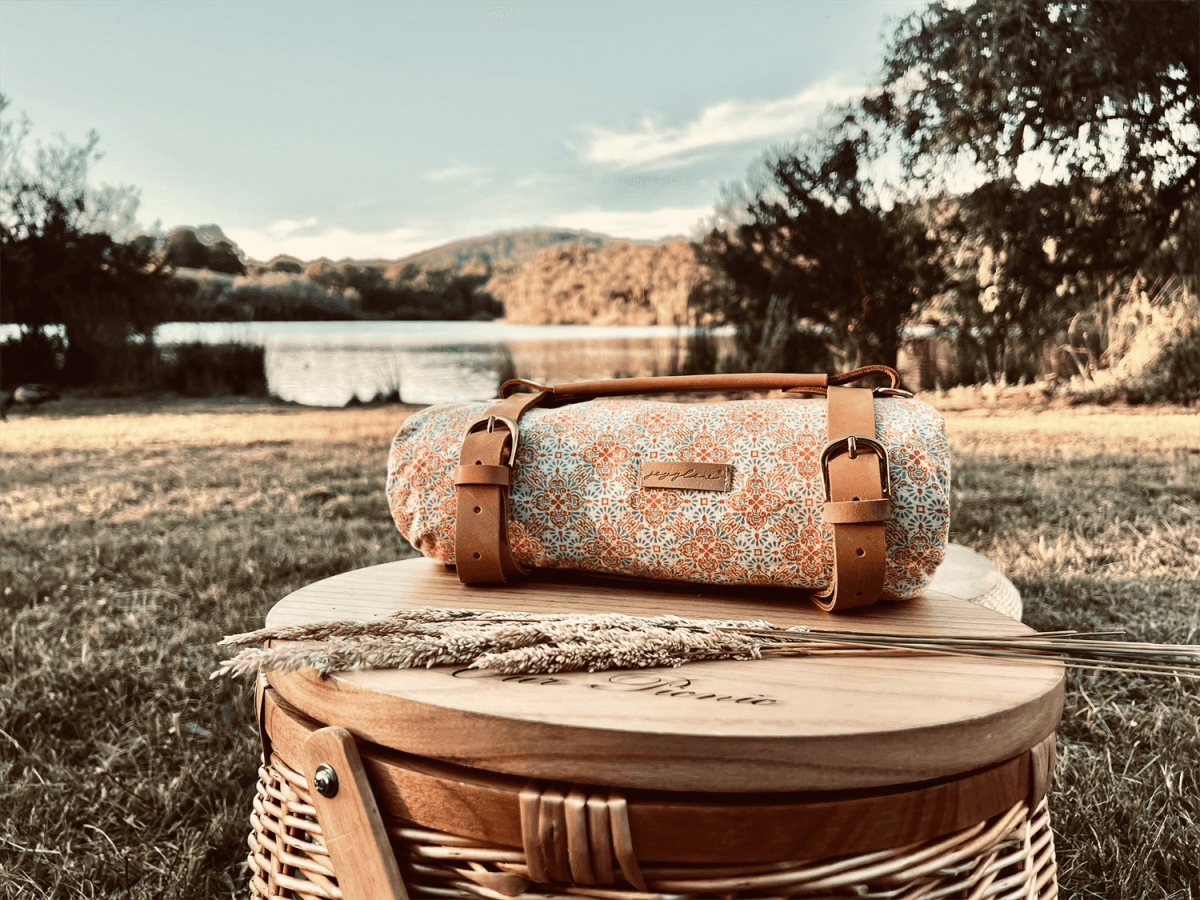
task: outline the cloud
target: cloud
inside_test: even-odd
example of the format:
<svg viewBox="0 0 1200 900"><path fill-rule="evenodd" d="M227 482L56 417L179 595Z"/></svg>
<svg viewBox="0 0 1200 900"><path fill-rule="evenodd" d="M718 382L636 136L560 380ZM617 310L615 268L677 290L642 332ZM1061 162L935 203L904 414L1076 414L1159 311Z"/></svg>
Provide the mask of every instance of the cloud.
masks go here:
<svg viewBox="0 0 1200 900"><path fill-rule="evenodd" d="M654 168L676 167L689 164L718 148L752 142L759 143L790 136L814 124L831 102L843 102L862 90L831 77L787 98L751 101L729 100L706 106L698 117L678 127L670 127L650 117L645 117L637 128L625 131L595 127L589 127L590 137L580 154L587 162L623 168L639 166Z"/></svg>
<svg viewBox="0 0 1200 900"><path fill-rule="evenodd" d="M329 228L316 233L301 234L273 233L274 224L264 229L230 228L225 231L249 257L260 260L267 260L279 254L287 254L306 261L324 256L334 260L345 258L368 259L375 258L394 259L410 255L446 242L451 238L433 235L418 229L403 227L377 232L356 232L343 228Z"/></svg>
<svg viewBox="0 0 1200 900"><path fill-rule="evenodd" d="M308 261L324 257L331 259L397 259L459 239L534 226L534 222L524 215L510 214L455 220L445 223L431 222L379 231L355 230L339 226L314 227L316 220L312 217L290 223L286 219L261 228L229 227L224 232L251 258L262 261L284 254ZM534 214L538 225L586 230L634 240L653 240L692 233L699 222L712 215L711 203L700 206L668 206L646 210L616 210L587 207L566 212L546 214L549 210Z"/></svg>
<svg viewBox="0 0 1200 900"><path fill-rule="evenodd" d="M638 240L656 240L666 237L689 234L699 221L712 215L712 205L693 207L665 207L649 210L633 210L619 211L591 208L560 214L551 222L554 227L576 228L610 235Z"/></svg>
<svg viewBox="0 0 1200 900"><path fill-rule="evenodd" d="M510 7L494 7L485 11L485 17L494 24L503 25L512 24L520 20L520 10Z"/></svg>
<svg viewBox="0 0 1200 900"><path fill-rule="evenodd" d="M308 217L302 220L282 219L270 225L265 229L265 233L275 238L280 238L293 233L297 231L313 227L318 223L317 217Z"/></svg>
<svg viewBox="0 0 1200 900"><path fill-rule="evenodd" d="M626 175L619 176L615 179L621 184L633 187L669 186L684 184L694 180L685 173L676 172L665 174L660 171L652 170L648 172L636 172Z"/></svg>
<svg viewBox="0 0 1200 900"><path fill-rule="evenodd" d="M454 159L448 167L427 171L423 176L430 181L438 184L469 179L473 179L477 185L486 180L487 167L471 166Z"/></svg>

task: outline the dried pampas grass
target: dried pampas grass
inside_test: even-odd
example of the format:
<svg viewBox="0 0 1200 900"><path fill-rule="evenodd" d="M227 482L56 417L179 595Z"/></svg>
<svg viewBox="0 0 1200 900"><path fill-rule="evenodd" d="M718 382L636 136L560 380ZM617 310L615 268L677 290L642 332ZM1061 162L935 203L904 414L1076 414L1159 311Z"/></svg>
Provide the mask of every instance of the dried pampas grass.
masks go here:
<svg viewBox="0 0 1200 900"><path fill-rule="evenodd" d="M245 649L222 663L212 677L311 667L323 676L342 671L458 665L516 675L680 666L689 662L726 659L745 660L776 656L827 656L897 654L980 656L989 658L1041 662L1137 674L1200 678L1200 646L1152 644L1107 640L1118 632L1058 632L1011 636L898 635L844 632L798 626L783 628L758 620L697 620L673 616L639 617L611 614L544 614L452 609L425 608L399 611L385 618L367 622L327 622L264 629L224 638L221 645L238 647L267 642L287 642L284 646Z"/></svg>

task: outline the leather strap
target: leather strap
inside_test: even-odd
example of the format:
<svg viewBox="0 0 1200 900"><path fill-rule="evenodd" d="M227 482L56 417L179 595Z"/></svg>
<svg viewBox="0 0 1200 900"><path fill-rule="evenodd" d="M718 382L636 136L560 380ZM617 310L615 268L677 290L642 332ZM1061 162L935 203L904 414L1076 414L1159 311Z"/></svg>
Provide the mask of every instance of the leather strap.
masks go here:
<svg viewBox="0 0 1200 900"><path fill-rule="evenodd" d="M828 492L825 510L826 520L832 527L834 551L834 577L829 589L813 595L813 601L826 612L871 605L882 595L886 562L884 522L890 515L890 499L887 495L886 456L880 456L884 451L875 442L874 394L868 389L829 386L828 391L828 445L821 459L826 460Z"/></svg>
<svg viewBox="0 0 1200 900"><path fill-rule="evenodd" d="M511 482L511 462L515 457L519 436L520 415L544 399L545 393L518 394L493 404L469 427L464 439L454 479L457 497L455 559L459 579L464 583L502 582L525 573L512 555L508 535L508 495Z"/></svg>
<svg viewBox="0 0 1200 900"><path fill-rule="evenodd" d="M263 766L271 765L272 757L271 739L266 724L266 711L268 684L265 672L260 672L256 679L255 706L256 719L259 731L263 762ZM270 648L269 641L264 647Z"/></svg>
<svg viewBox="0 0 1200 900"><path fill-rule="evenodd" d="M827 393L829 406L827 460L828 494L824 514L834 533L834 576L830 587L812 598L826 612L874 604L882 594L886 561L884 523L890 516L886 454L875 441L874 396L870 389L843 387L837 384L876 373L886 367L870 367L838 377L786 375L799 391ZM495 402L468 427L454 477L457 499L455 562L462 583L501 583L525 573L512 554L508 533L508 497L522 414L554 394L581 399L587 396L678 390L738 389L729 385L745 383L739 378L699 376L689 384L670 378L581 383L551 388L531 394L513 394Z"/></svg>

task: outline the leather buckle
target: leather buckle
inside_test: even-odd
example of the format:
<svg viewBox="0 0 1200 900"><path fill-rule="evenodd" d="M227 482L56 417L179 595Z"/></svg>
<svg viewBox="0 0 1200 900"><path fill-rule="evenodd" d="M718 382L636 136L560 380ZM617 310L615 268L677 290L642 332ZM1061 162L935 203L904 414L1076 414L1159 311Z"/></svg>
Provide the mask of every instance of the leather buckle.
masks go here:
<svg viewBox="0 0 1200 900"><path fill-rule="evenodd" d="M497 420L502 423L508 428L511 435L511 446L508 463L510 468L514 465L518 447L519 437L519 428L516 420L508 416L491 414L486 414L486 418L482 416L468 425L463 437L464 441L471 434L477 430L479 426L486 424L486 431L490 433L494 432Z"/></svg>
<svg viewBox="0 0 1200 900"><path fill-rule="evenodd" d="M911 392L900 388L882 387L877 387L872 389L872 393L874 397L891 397L907 399L912 399L915 395Z"/></svg>
<svg viewBox="0 0 1200 900"><path fill-rule="evenodd" d="M841 452L846 452L852 460L856 458L860 449L868 449L875 453L879 460L882 499L891 499L890 464L886 447L874 439L861 435L849 435L827 443L820 456L820 465L825 495L825 502L832 502L829 468L830 459Z"/></svg>

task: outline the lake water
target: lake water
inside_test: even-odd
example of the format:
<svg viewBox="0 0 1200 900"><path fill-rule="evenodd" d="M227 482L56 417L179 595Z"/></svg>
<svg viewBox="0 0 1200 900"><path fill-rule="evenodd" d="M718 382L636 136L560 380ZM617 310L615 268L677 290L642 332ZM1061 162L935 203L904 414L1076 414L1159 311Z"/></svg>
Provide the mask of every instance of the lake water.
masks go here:
<svg viewBox="0 0 1200 900"><path fill-rule="evenodd" d="M500 382L514 375L547 384L620 376L668 374L682 357L689 329L669 326L544 326L491 322L434 321L426 322L334 321L328 322L170 323L158 327L155 340L162 345L196 341L211 343L234 341L264 345L268 389L283 400L316 406L342 406L356 397L365 401L397 389L405 402L421 404L494 397Z"/></svg>

